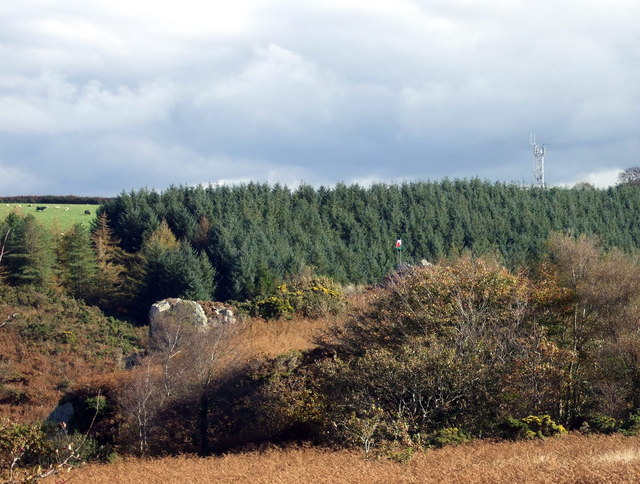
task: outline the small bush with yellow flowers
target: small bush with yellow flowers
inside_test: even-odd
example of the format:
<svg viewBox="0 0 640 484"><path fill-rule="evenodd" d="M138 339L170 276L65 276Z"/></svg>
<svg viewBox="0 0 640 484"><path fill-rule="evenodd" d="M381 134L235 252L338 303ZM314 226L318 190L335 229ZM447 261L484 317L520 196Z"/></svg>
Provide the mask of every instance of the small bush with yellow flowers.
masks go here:
<svg viewBox="0 0 640 484"><path fill-rule="evenodd" d="M566 434L567 430L561 425L554 422L549 415L536 416L532 415L522 419L522 420L537 437L549 437L559 435Z"/></svg>
<svg viewBox="0 0 640 484"><path fill-rule="evenodd" d="M309 273L305 273L300 275L293 277L289 283L284 283L276 287L275 293L255 301L251 304L250 313L255 316L259 316L268 319L276 319L284 317L290 317L294 312L306 317L315 318L333 314L338 314L344 310L346 304L341 286L325 276L319 276Z"/></svg>
<svg viewBox="0 0 640 484"><path fill-rule="evenodd" d="M554 422L549 415L544 415L538 416L532 415L521 419L517 419L512 417L508 417L500 424L498 429L501 436L512 440L519 440L523 439L528 440L566 434L567 430L561 425Z"/></svg>

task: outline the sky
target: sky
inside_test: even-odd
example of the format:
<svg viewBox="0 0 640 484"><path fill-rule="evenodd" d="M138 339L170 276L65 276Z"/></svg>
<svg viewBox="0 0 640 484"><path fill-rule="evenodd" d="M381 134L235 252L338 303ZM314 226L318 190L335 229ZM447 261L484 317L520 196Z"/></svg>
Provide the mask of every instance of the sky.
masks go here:
<svg viewBox="0 0 640 484"><path fill-rule="evenodd" d="M111 196L142 188L162 190L172 185L233 184L255 181L289 185L323 185L465 178L531 184L534 180L530 133L546 145L545 178L550 186L586 181L602 188L615 183L619 170L640 164L640 3L636 0L448 0L417 1L401 0L224 0L14 0L0 4L0 196L38 194Z"/></svg>

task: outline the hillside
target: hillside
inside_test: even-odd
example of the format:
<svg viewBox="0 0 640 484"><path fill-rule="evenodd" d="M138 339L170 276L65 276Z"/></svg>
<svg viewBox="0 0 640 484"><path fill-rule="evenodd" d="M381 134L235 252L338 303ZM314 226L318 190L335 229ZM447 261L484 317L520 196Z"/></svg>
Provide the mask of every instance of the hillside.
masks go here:
<svg viewBox="0 0 640 484"><path fill-rule="evenodd" d="M125 358L143 345L142 334L128 323L104 316L100 310L64 295L53 292L43 293L32 287L16 288L0 285L0 415L22 422L29 423L46 418L63 395L71 388L85 384L98 376L123 370Z"/></svg>
<svg viewBox="0 0 640 484"><path fill-rule="evenodd" d="M630 436L603 458L602 476L609 478L622 460L635 461L629 448L640 431L640 343L637 328L640 306L640 259L635 248L635 224L626 219L638 209L638 189L539 191L472 181L369 189L338 187L331 191L249 185L232 189L173 188L164 193L142 192L123 195L104 204L91 230L77 223L63 235L52 232L33 216L10 214L0 225L0 409L0 472L10 476L12 461L28 472L67 467L88 460L111 461L120 457L211 456L302 444L312 450L277 451L266 458L272 464L292 452L302 463L306 458L347 462L358 454L405 462L415 453L416 479L428 478L420 464L438 448L458 444L499 454L507 445L473 444L475 440L556 441L582 449L612 441L581 439L574 434ZM486 224L483 238L464 238L431 262L422 259L405 236L402 252L385 245L394 227L408 223L413 213L441 214L448 231L464 226L477 231L476 216ZM224 303L238 310L236 319L214 319L202 327L178 311L146 328L149 304L171 296L200 301L213 318L216 293L244 296ZM381 268L374 255L386 249L391 269L368 285L351 283L345 268ZM521 225L524 210L506 220L507 192L518 198L536 223L546 220L547 237ZM344 252L345 241L370 225L385 236L379 240L362 235L368 250ZM552 232L564 220L601 232L599 237ZM563 199L575 216L540 217L534 207L558 208ZM59 426L42 421L58 403L71 412ZM334 255L330 266L313 265L320 246ZM520 243L484 244L501 233L513 238L518 230ZM564 472L566 461L548 454L544 459ZM241 470L256 457L249 453L237 463ZM426 202L428 193L444 195L443 202ZM399 220L387 208L407 206ZM301 248L293 248L291 234L299 233ZM617 207L597 216L593 207ZM471 196L483 195L484 202L467 203ZM540 247L539 253L526 252L527 243ZM198 215L216 207L210 218Z"/></svg>
<svg viewBox="0 0 640 484"><path fill-rule="evenodd" d="M81 223L89 227L95 220L95 216L99 205L93 204L73 204L57 203L53 204L27 203L2 203L0 206L0 221L5 219L9 214L13 213L19 216L32 215L42 224L56 233L63 232L69 229L76 223ZM37 207L44 207L48 207L44 210L38 210Z"/></svg>
<svg viewBox="0 0 640 484"><path fill-rule="evenodd" d="M421 182L393 185L375 184L370 187L338 185L332 188L302 186L296 189L256 184L232 187L173 187L160 193L146 190L121 194L101 207L122 247L129 252L140 252L147 238L166 220L168 227L178 240L186 241L199 253L205 254L216 272L215 299L244 299L271 291L278 282L308 266L340 283L377 283L401 261L417 263L423 259L433 262L469 250L476 254L496 253L510 269L537 264L546 256L546 241L555 232L599 236L605 248L613 246L631 252L640 246L640 226L634 222L640 218L640 187L623 185L604 190L589 188L552 188L544 190L477 180L446 180L441 182ZM397 239L403 240L400 254L393 248Z"/></svg>
<svg viewBox="0 0 640 484"><path fill-rule="evenodd" d="M64 295L54 293L42 294L30 287L18 289L0 285L0 415L28 423L46 418L62 396L70 389L90 385L92 380L99 380L104 376L117 379L119 374L123 374L126 359L146 345L148 326L135 327L127 322L104 316L98 309ZM273 323L260 318L247 318L243 323L241 332L236 337L242 341L241 359L247 362L259 357L273 357L293 351L303 351L315 347L314 340L318 334L341 321L337 316L328 315L320 318L308 318L298 316ZM348 301L349 312L366 304L367 294L353 295Z"/></svg>

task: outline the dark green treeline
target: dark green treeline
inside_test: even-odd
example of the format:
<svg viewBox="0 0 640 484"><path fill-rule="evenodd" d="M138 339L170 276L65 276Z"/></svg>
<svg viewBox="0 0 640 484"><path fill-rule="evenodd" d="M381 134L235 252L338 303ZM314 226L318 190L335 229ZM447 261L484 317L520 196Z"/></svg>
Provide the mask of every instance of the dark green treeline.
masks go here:
<svg viewBox="0 0 640 484"><path fill-rule="evenodd" d="M544 190L473 180L407 183L398 185L377 184L367 188L339 184L333 188L302 186L294 190L278 185L254 184L231 187L172 187L161 193L145 190L123 193L102 206L124 250L138 252L147 238L165 219L176 237L208 256L217 273L217 297L221 299L243 299L270 291L274 284L308 265L342 283L370 283L378 281L398 262L393 248L397 237L403 240L402 260L409 262L425 259L433 261L469 249L478 254L494 251L501 255L508 266L515 267L537 262L543 257L548 236L556 231L600 236L604 247L616 246L630 251L640 246L640 188L622 185L605 190L554 188Z"/></svg>

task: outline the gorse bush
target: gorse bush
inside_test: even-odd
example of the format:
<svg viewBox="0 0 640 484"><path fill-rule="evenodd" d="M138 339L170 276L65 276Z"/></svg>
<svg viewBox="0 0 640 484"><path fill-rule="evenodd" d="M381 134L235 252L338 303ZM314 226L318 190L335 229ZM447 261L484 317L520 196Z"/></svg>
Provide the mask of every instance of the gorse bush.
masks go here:
<svg viewBox="0 0 640 484"><path fill-rule="evenodd" d="M461 429L453 427L454 428L445 428L437 431L427 437L426 442L429 447L440 448L445 446L458 444L470 441L471 439L470 435L465 432Z"/></svg>
<svg viewBox="0 0 640 484"><path fill-rule="evenodd" d="M565 434L567 433L566 429L561 425L556 424L549 415L544 415L540 416L529 416L522 419L522 422L527 425L530 430L538 437L548 437Z"/></svg>
<svg viewBox="0 0 640 484"><path fill-rule="evenodd" d="M623 424L621 429L622 433L628 436L635 436L640 435L640 414L636 413L631 413Z"/></svg>
<svg viewBox="0 0 640 484"><path fill-rule="evenodd" d="M273 294L239 305L250 314L268 319L277 319L283 317L291 317L294 313L302 316L311 318L341 313L345 308L346 304L342 287L326 276L317 276L307 271L292 278L289 282L278 285Z"/></svg>
<svg viewBox="0 0 640 484"><path fill-rule="evenodd" d="M596 413L587 417L581 426L580 429L585 432L590 432L604 434L611 434L617 432L622 429L623 422L612 417L600 413ZM634 421L630 419L632 428Z"/></svg>
<svg viewBox="0 0 640 484"><path fill-rule="evenodd" d="M254 301L251 307L250 311L252 315L262 317L266 319L277 319L292 315L294 311L294 309L286 294L278 294ZM280 293L283 291L277 291Z"/></svg>
<svg viewBox="0 0 640 484"><path fill-rule="evenodd" d="M45 435L41 424L30 425L28 424L19 424L4 418L0 420L0 469L4 474L2 477L6 478L8 472L17 465L23 465L36 462L38 457L46 450Z"/></svg>
<svg viewBox="0 0 640 484"><path fill-rule="evenodd" d="M502 421L497 427L498 435L503 438L513 440L541 438L557 436L566 434L567 430L562 426L553 421L549 415L531 415L520 419L517 419L509 416Z"/></svg>
<svg viewBox="0 0 640 484"><path fill-rule="evenodd" d="M497 433L500 437L511 440L532 439L536 437L536 433L532 431L528 425L520 419L509 416L504 419L497 427Z"/></svg>
<svg viewBox="0 0 640 484"><path fill-rule="evenodd" d="M342 287L326 276L319 276L306 272L293 277L290 283L283 285L277 289L287 296L290 300L295 311L307 317L314 317L325 316L329 314L339 314L345 309L345 301Z"/></svg>

